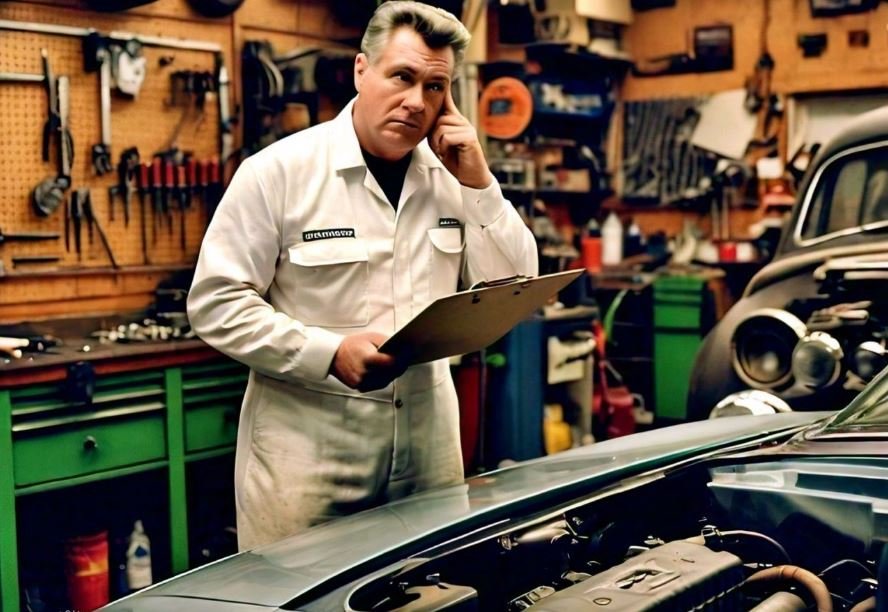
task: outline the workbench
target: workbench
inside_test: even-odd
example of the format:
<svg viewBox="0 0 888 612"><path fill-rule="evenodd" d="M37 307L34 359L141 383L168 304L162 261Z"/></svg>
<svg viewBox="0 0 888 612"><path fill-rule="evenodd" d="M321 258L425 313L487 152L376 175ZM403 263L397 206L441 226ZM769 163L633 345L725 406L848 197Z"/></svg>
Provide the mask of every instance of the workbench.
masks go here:
<svg viewBox="0 0 888 612"><path fill-rule="evenodd" d="M17 509L28 496L56 490L69 490L75 505L79 503L75 488L152 471L161 475L168 500L169 538L151 541L169 560L169 573L174 574L187 570L195 555L190 555L186 465L234 453L238 415L248 374L247 368L224 357L197 339L125 344L101 344L82 338L69 338L52 354L37 354L32 359L0 360L0 518L0 610L17 610L20 606L19 550L28 550L30 533L20 532ZM82 352L84 344L90 344L89 352ZM233 505L234 499L220 501Z"/></svg>

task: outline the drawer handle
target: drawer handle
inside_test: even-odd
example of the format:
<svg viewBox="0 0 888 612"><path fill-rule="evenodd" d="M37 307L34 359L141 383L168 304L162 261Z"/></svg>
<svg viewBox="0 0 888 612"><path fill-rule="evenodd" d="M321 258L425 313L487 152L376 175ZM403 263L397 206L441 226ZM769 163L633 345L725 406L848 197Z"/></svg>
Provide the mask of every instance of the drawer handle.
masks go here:
<svg viewBox="0 0 888 612"><path fill-rule="evenodd" d="M98 443L94 436L89 435L84 439L83 444L83 449L86 451L92 451L98 449Z"/></svg>

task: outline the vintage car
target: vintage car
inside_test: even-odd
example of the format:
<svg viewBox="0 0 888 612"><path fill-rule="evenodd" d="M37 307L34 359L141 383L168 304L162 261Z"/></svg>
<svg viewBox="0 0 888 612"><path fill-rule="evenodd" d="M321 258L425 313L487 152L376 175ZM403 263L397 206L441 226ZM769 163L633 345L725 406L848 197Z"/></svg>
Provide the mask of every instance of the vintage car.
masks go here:
<svg viewBox="0 0 888 612"><path fill-rule="evenodd" d="M783 232L774 259L754 276L739 300L707 335L695 361L688 396L688 416L694 419L707 418L724 399L717 411L772 412L776 410L819 410L842 407L888 363L885 342L888 331L888 236L888 107L862 114L816 153L800 186L798 198Z"/></svg>
<svg viewBox="0 0 888 612"><path fill-rule="evenodd" d="M243 552L170 579L109 605L112 612L297 610L304 611L468 611L751 610L886 610L888 599L888 370L884 371L843 412L787 412L762 416L743 415L683 424L601 442L473 477L463 484L422 493L319 526L268 546Z"/></svg>

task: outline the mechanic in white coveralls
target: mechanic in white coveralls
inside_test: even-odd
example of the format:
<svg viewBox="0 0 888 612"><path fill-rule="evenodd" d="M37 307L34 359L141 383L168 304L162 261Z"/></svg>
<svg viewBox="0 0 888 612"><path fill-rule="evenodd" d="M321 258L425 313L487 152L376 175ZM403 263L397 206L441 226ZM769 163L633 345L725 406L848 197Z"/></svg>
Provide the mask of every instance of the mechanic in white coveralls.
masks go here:
<svg viewBox="0 0 888 612"><path fill-rule="evenodd" d="M245 161L234 176L204 238L188 303L189 320L200 337L222 352L252 368L239 426L235 476L238 537L241 550L268 543L316 524L426 488L460 482L463 475L459 438L457 398L446 360L405 368L376 348L434 298L457 291L460 278L466 283L518 274L537 275L536 241L489 172L474 127L459 113L451 95L451 81L471 35L451 13L407 0L382 3L369 23L353 68L357 96L335 119L280 140Z"/></svg>

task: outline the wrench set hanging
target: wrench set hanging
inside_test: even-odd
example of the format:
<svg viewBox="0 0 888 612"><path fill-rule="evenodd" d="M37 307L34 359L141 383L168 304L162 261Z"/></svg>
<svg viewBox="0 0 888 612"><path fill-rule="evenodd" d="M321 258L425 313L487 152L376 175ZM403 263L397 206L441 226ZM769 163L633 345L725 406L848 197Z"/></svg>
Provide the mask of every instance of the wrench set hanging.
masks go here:
<svg viewBox="0 0 888 612"><path fill-rule="evenodd" d="M717 156L691 145L691 138L700 116L699 109L703 98L671 98L628 102L623 105L623 199L640 204L663 205L695 205L705 191L705 179L712 175L718 160Z"/></svg>
<svg viewBox="0 0 888 612"><path fill-rule="evenodd" d="M42 223L58 223L56 232L23 232L0 233L0 256L5 242L57 242L64 236L64 251L37 254L28 250L8 253L13 266L34 270L34 266L58 265L60 270L83 267L98 259L89 247L98 233L97 245L111 268L181 262L196 243L186 238L186 215L198 197L206 210L202 217L208 222L224 188L225 161L233 156L233 122L229 108L229 80L220 45L210 42L115 32L103 33L87 28L0 19L0 30L79 38L82 42L83 71L96 79L98 129L94 141L82 133L83 97L82 77L73 71L68 59L62 74L58 74L58 48L41 49L42 75L0 71L0 83L40 85L45 92L46 118L42 126L40 157L56 167L51 175L28 188L32 217ZM192 69L199 58L184 53L177 63L186 61L166 79L154 79L153 92L158 82L169 82L171 94L160 97L165 101L184 94L198 111L193 133L188 132L185 142L208 142L197 134L216 127L215 156L180 150L175 135L165 148L154 135L165 129L154 121L139 125L152 143L143 157L132 143L120 143L128 131L121 123L112 143L112 98L116 110L128 116L132 133L132 108L145 103L138 97L148 71L147 47L213 53L211 70ZM140 232L141 260L113 253L112 244L133 254L131 248L121 248L117 235L133 231ZM183 257L169 254L166 233L173 236L173 215L179 214L176 233ZM218 104L216 125L203 123L206 103ZM160 57L160 70L177 60L171 54ZM149 111L169 120L167 106ZM107 175L117 178L108 188ZM131 214L134 204L140 205L136 215ZM76 92L77 103L72 104L72 92ZM159 100L155 93L145 100ZM0 259L0 277L5 273ZM6 225L20 225L8 219ZM159 244L159 234L167 243ZM160 151L149 152L160 144Z"/></svg>

